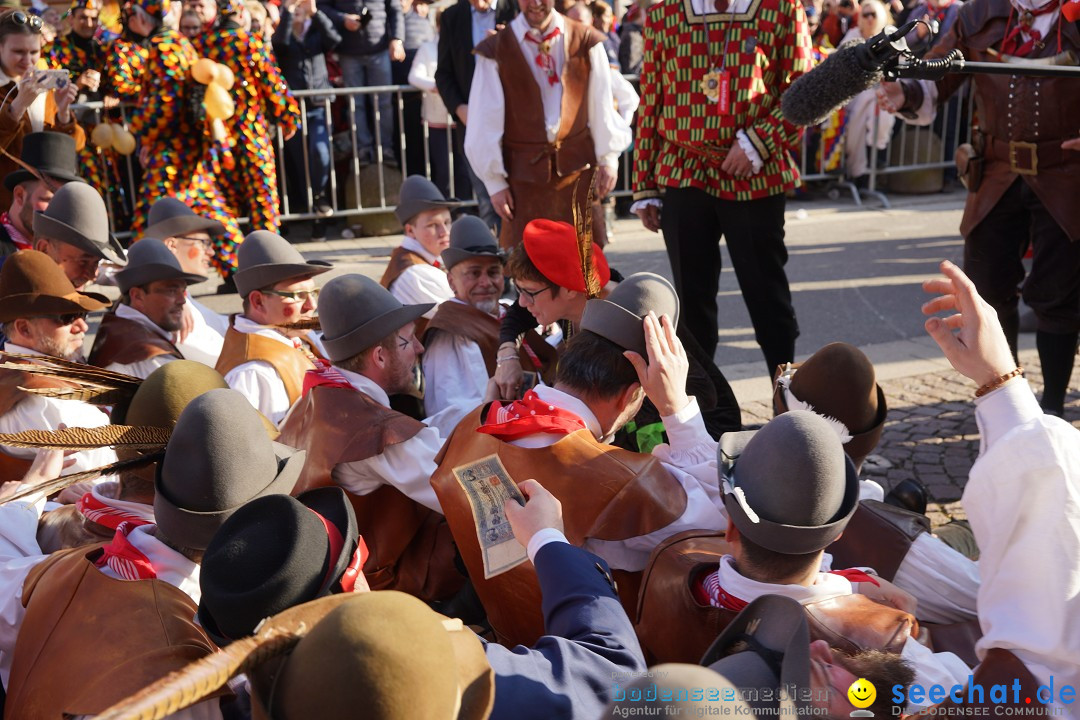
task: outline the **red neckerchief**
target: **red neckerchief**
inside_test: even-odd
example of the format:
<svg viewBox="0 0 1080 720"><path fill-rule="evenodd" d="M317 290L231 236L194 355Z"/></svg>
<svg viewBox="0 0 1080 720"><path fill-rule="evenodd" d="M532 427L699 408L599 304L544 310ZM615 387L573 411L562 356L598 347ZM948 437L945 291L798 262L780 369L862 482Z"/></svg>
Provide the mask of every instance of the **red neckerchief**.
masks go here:
<svg viewBox="0 0 1080 720"><path fill-rule="evenodd" d="M0 224L3 224L13 242L18 250L23 250L32 249L32 244L18 229L12 221L8 212L4 211L0 216Z"/></svg>
<svg viewBox="0 0 1080 720"><path fill-rule="evenodd" d="M305 373L302 391L302 396L306 396L312 388L322 386L336 388L353 389L351 385L342 373L332 366L327 360L320 358L315 359L316 368Z"/></svg>
<svg viewBox="0 0 1080 720"><path fill-rule="evenodd" d="M1006 27L1006 33L1001 45L1001 53L1021 58L1026 57L1037 47L1043 47L1041 32L1032 28L1030 20L1018 22L1016 26L1012 26L1016 8L1012 5ZM1054 11L1059 8L1061 0L1053 0L1044 6L1035 10L1025 10L1024 15L1031 19ZM1060 52L1060 17L1058 23L1059 34L1058 48ZM1030 37L1025 41L1023 36L1025 32Z"/></svg>
<svg viewBox="0 0 1080 720"><path fill-rule="evenodd" d="M156 573L149 559L128 540L127 536L135 527L131 522L121 522L112 541L103 547L103 554L94 562L97 567L107 566L123 579L130 580L152 579L156 578Z"/></svg>
<svg viewBox="0 0 1080 720"><path fill-rule="evenodd" d="M546 72L548 83L552 86L559 83L559 79L555 65L555 60L551 53L551 40L562 34L559 28L555 27L554 29L539 39L533 36L531 29L525 33L525 40L538 46L538 53L535 59L536 65Z"/></svg>
<svg viewBox="0 0 1080 720"><path fill-rule="evenodd" d="M1069 22L1077 22L1080 18L1080 0L1069 0L1062 5L1062 16Z"/></svg>
<svg viewBox="0 0 1080 720"><path fill-rule="evenodd" d="M538 433L565 435L587 427L584 421L576 415L541 400L534 390L528 390L522 399L503 406L498 400L492 404L484 424L477 428L477 432L488 434L501 440L506 441Z"/></svg>
<svg viewBox="0 0 1080 720"><path fill-rule="evenodd" d="M844 570L834 570L829 573L841 576L853 583L869 582L876 586L881 586L876 578L856 568L851 568Z"/></svg>
<svg viewBox="0 0 1080 720"><path fill-rule="evenodd" d="M120 524L127 522L133 527L150 524L152 523L128 511L111 506L94 496L92 492L87 492L77 501L76 506L78 510L86 519L112 530L116 530Z"/></svg>

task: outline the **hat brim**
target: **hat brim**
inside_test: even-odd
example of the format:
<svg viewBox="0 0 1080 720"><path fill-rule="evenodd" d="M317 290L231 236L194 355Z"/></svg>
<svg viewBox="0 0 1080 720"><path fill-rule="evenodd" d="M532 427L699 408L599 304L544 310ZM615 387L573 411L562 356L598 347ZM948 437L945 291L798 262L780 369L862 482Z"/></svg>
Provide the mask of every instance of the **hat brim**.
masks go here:
<svg viewBox="0 0 1080 720"><path fill-rule="evenodd" d="M339 362L360 353L407 324L416 320L433 307L434 302L415 305L405 305L373 318L364 324L337 338L328 338L325 334L321 340L328 357L332 362Z"/></svg>
<svg viewBox="0 0 1080 720"><path fill-rule="evenodd" d="M647 360L648 354L644 331L644 319L623 307L610 301L601 299L592 299L587 302L582 317L580 325L581 329L588 330L614 343L625 350L634 351ZM676 309L676 317L671 319L673 327L678 325L678 313Z"/></svg>
<svg viewBox="0 0 1080 720"><path fill-rule="evenodd" d="M492 246L490 250L478 251L471 251L463 249L449 247L441 252L440 256L443 264L446 269L450 269L457 264L464 261L477 258L495 258L505 263L505 252L496 246Z"/></svg>
<svg viewBox="0 0 1080 720"><path fill-rule="evenodd" d="M134 267L129 266L116 274L116 279L121 292L127 293L131 288L145 285L151 282L180 279L190 286L207 280L206 276L185 272L176 266L157 263L153 263Z"/></svg>
<svg viewBox="0 0 1080 720"><path fill-rule="evenodd" d="M195 232L206 232L212 235L220 235L225 233L225 226L218 221L196 215L179 215L148 226L144 232L143 237L163 240Z"/></svg>
<svg viewBox="0 0 1080 720"><path fill-rule="evenodd" d="M772 522L760 517L753 521L733 493L727 493L722 497L730 519L739 532L758 545L775 552L792 555L807 554L822 550L834 541L843 531L858 505L859 491L859 479L852 459L845 454L845 493L840 509L828 523L818 526L799 526ZM722 478L731 478L733 473L737 473L736 462L743 449L757 431L743 431L722 434L717 452L718 467Z"/></svg>
<svg viewBox="0 0 1080 720"><path fill-rule="evenodd" d="M269 287L290 278L319 275L333 269L330 262L318 260L312 260L305 263L268 263L238 270L233 276L240 296L245 297L254 291Z"/></svg>
<svg viewBox="0 0 1080 720"><path fill-rule="evenodd" d="M8 322L21 318L30 318L74 313L99 311L109 307L112 303L106 296L96 293L76 292L66 296L55 296L38 293L15 294L0 298L0 322Z"/></svg>
<svg viewBox="0 0 1080 720"><path fill-rule="evenodd" d="M40 211L35 211L35 223L34 232L36 237L43 237L52 238L72 245L88 253L118 265L126 265L126 256L122 246L111 232L108 236L108 242L104 245L100 245L88 238L79 230Z"/></svg>
<svg viewBox="0 0 1080 720"><path fill-rule="evenodd" d="M24 182L41 179L38 176L23 168L8 173L4 178L4 185L9 191L13 191L16 186ZM58 168L37 168L38 172L46 177L60 181L64 183L71 182L85 182L82 178L74 174L62 170Z"/></svg>
<svg viewBox="0 0 1080 720"><path fill-rule="evenodd" d="M209 512L194 511L180 507L171 501L162 485L162 475L166 461L158 462L155 480L155 515L157 524L171 539L193 549L204 550L217 530L244 503L230 508ZM277 475L261 490L250 497L245 502L271 494L289 494L300 476L306 457L306 451L298 450L276 442L272 443L278 466ZM183 528L182 532L172 532L170 528Z"/></svg>
<svg viewBox="0 0 1080 720"><path fill-rule="evenodd" d="M398 205L394 212L397 219L403 225L407 224L419 214L427 211L439 209L453 210L462 207L464 203L457 201L414 200Z"/></svg>

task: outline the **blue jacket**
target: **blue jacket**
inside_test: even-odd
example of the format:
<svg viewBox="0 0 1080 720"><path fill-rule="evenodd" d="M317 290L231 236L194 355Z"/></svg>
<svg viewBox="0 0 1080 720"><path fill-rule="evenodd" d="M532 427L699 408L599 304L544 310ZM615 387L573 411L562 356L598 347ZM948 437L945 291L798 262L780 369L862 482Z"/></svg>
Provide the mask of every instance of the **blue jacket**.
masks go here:
<svg viewBox="0 0 1080 720"><path fill-rule="evenodd" d="M510 649L491 643L484 643L487 657L495 673L495 702L491 720L551 720L578 718L593 720L601 715L611 697L615 673L642 672L647 668L633 626L619 601L606 563L595 555L567 543L554 542L545 545L537 552L534 563L542 592L546 634L531 649L520 646Z"/></svg>
<svg viewBox="0 0 1080 720"><path fill-rule="evenodd" d="M338 55L354 55L361 56L370 55L388 50L390 39L404 40L404 19L400 0L328 0L318 3L318 8L330 18L343 38L337 49ZM361 8L366 6L370 12L371 18L368 24L355 31L346 30L344 24L344 15L349 14L361 15Z"/></svg>

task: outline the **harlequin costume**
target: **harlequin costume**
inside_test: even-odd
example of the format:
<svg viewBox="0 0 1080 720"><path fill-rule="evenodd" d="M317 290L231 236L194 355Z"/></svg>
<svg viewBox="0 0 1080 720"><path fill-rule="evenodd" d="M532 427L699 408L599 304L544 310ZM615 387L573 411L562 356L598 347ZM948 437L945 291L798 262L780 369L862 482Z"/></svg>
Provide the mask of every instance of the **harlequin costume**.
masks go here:
<svg viewBox="0 0 1080 720"><path fill-rule="evenodd" d="M1076 177L1080 170L1080 153L1060 148L1063 141L1078 136L1080 109L1080 81L1074 79L977 74L973 77L978 125L971 142L979 156L982 172L968 174L968 196L959 232L965 237L964 268L981 295L996 309L1009 342L1015 349L1019 324L1017 287L1022 284L1024 301L1036 313L1037 343L1046 387L1041 402L1045 410L1060 414L1074 362L1080 325L1080 207L1075 200ZM1058 1L1010 0L973 0L962 5L952 29L925 56L938 58L956 47L968 61L997 62L1020 58L1076 64L1075 54L1080 52L1080 31L1075 23L1063 21ZM921 124L932 120L936 104L947 100L960 86L959 76L949 75L936 84L904 80L905 102L901 113ZM1030 243L1034 259L1027 277L1020 259Z"/></svg>
<svg viewBox="0 0 1080 720"><path fill-rule="evenodd" d="M160 197L175 196L200 215L220 222L227 228L224 234L213 238L215 245L214 266L228 278L236 269L236 247L242 240L234 211L218 188L210 163L210 140L204 121L195 117L189 106L194 81L191 77L191 68L199 57L187 38L166 27L160 27L150 36L145 69L141 77L140 100L132 114L129 129L149 151L148 163L143 169L143 180L132 229L135 237L139 237L146 223L150 207ZM140 4L152 17L161 18L165 10L160 0L144 0Z"/></svg>
<svg viewBox="0 0 1080 720"><path fill-rule="evenodd" d="M138 100L140 93L140 80L149 52L145 41L130 37L130 31L110 43L109 61L106 65L107 87L106 94L114 96L122 100L134 103Z"/></svg>
<svg viewBox="0 0 1080 720"><path fill-rule="evenodd" d="M716 301L720 268L719 238L725 237L758 340L772 375L775 365L792 360L798 329L784 266L787 259L783 225L785 194L800 182L793 150L800 138L798 129L781 119L780 96L795 78L812 67L812 49L803 4L789 0L734 0L716 3L720 13L709 0L664 0L650 10L646 26L634 178L634 201L663 202L662 229L687 324L708 355L714 354L718 342ZM739 180L720 168L736 142L753 162L753 173Z"/></svg>
<svg viewBox="0 0 1080 720"><path fill-rule="evenodd" d="M227 66L234 73L235 81L230 93L235 105L235 114L225 122L230 136L231 152L234 163L223 163L219 171L221 187L231 204L240 214L249 217L252 230L278 231L280 223L275 152L270 123L278 126L283 136L287 137L299 128L299 104L289 91L279 67L261 38L242 29L229 16L220 19L218 25L195 38L199 54Z"/></svg>

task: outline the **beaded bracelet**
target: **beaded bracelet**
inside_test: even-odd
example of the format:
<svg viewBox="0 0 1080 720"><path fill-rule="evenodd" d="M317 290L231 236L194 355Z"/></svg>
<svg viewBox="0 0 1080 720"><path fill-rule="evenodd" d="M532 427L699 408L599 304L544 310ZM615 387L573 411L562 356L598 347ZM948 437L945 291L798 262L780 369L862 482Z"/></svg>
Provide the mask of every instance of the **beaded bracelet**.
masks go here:
<svg viewBox="0 0 1080 720"><path fill-rule="evenodd" d="M1024 369L1018 366L1013 370L994 379L978 388L975 394L975 398L979 398L999 388L1012 379L1023 374Z"/></svg>
<svg viewBox="0 0 1080 720"><path fill-rule="evenodd" d="M511 361L520 362L520 358L516 355L513 356L499 357L496 358L496 364L497 366Z"/></svg>

